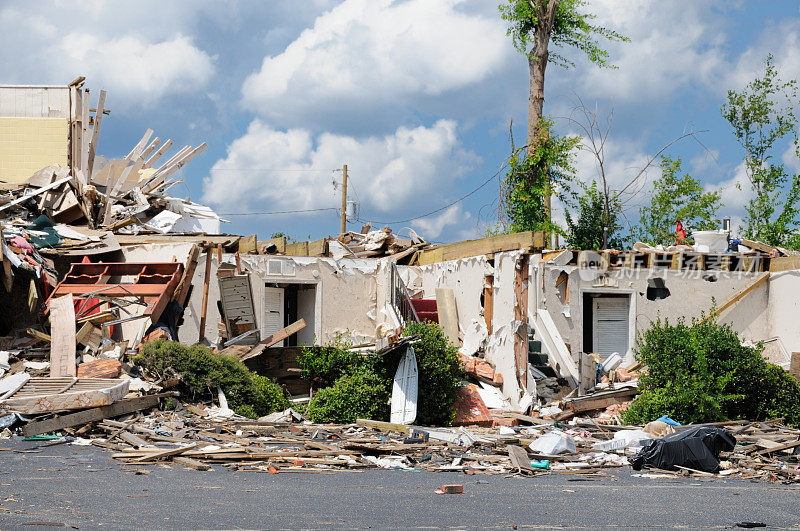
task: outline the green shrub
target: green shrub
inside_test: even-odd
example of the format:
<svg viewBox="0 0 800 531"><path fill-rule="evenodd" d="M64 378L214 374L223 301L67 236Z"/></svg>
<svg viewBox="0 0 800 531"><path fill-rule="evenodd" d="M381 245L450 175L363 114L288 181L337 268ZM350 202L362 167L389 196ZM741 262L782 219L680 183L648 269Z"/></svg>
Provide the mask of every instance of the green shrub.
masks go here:
<svg viewBox="0 0 800 531"><path fill-rule="evenodd" d="M314 422L352 422L357 418L368 418L376 420L389 420L390 412L389 404L395 371L404 351L397 351L390 355L380 356L374 353L355 353L347 350L351 344L339 336L332 345L319 348L305 348L299 361L303 377L309 378L317 391L308 408L308 415ZM434 323L410 324L403 333L407 336L420 335L420 341L414 344L419 376L417 425L450 425L455 415L453 405L464 376L456 348L449 343L440 327Z"/></svg>
<svg viewBox="0 0 800 531"><path fill-rule="evenodd" d="M301 369L301 376L309 380L315 389L328 387L334 385L335 381L342 376L350 373L355 369L364 365L366 359L361 353L349 351L353 344L349 339L341 335L337 335L333 342L329 345L321 347L303 347L298 361Z"/></svg>
<svg viewBox="0 0 800 531"><path fill-rule="evenodd" d="M440 326L431 322L409 324L404 331L403 336L419 335L421 340L414 345L419 371L418 414L415 423L422 425L449 426L455 417L454 403L465 376L456 348L449 342Z"/></svg>
<svg viewBox="0 0 800 531"><path fill-rule="evenodd" d="M779 367L769 363L762 357L763 345L755 347L743 346L737 334L729 325L718 323L715 319L701 317L688 326L682 318L674 325L659 319L639 337L636 359L647 367L647 371L639 377L639 386L642 391L625 414L625 421L631 423L647 423L665 414L683 423L699 423L735 419L763 420L782 416L788 424L800 424L800 383Z"/></svg>
<svg viewBox="0 0 800 531"><path fill-rule="evenodd" d="M183 391L187 392L194 398L213 398L217 396L217 387L221 388L225 394L231 408L239 414L254 418L288 408L289 403L282 389L270 379L252 372L240 361L235 357L217 354L207 347L200 345L188 347L179 343L165 340L158 340L144 345L140 354L134 358L133 362L160 378L168 378L176 374L181 376Z"/></svg>
<svg viewBox="0 0 800 531"><path fill-rule="evenodd" d="M388 419L390 411L389 401L391 394L391 384L367 366L361 368L337 379L333 386L321 389L315 394L308 407L308 415L315 422L353 423L357 418L380 419Z"/></svg>

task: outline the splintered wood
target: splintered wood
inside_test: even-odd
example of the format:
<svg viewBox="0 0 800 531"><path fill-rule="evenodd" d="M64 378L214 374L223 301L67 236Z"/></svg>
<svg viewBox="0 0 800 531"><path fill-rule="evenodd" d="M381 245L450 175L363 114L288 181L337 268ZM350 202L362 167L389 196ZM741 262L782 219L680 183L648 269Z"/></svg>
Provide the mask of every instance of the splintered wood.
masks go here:
<svg viewBox="0 0 800 531"><path fill-rule="evenodd" d="M76 376L76 326L73 297L70 293L50 300L49 304L51 315L51 353L50 357L51 367L50 376L54 378L66 376Z"/></svg>

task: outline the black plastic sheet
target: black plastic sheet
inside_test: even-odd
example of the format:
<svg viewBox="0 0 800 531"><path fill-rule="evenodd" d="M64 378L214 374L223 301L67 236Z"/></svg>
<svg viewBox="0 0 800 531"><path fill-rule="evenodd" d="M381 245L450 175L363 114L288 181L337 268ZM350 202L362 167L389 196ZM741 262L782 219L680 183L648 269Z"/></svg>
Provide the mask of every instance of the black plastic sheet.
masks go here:
<svg viewBox="0 0 800 531"><path fill-rule="evenodd" d="M655 439L643 446L632 462L633 470L640 470L644 468L658 468L666 470L676 470L676 466L680 466L712 473L716 473L719 468L719 455L721 451L732 451L736 443L735 437L727 430L714 426L705 425L683 430L660 439Z"/></svg>

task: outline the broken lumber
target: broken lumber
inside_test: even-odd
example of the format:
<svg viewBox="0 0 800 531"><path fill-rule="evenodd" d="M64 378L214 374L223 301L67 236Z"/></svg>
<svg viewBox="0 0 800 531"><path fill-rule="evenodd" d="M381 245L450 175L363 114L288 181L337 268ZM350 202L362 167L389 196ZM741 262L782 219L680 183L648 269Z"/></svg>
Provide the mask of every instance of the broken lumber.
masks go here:
<svg viewBox="0 0 800 531"><path fill-rule="evenodd" d="M268 348L274 345L296 333L306 327L305 319L301 318L301 319L291 324L285 328L266 338L257 344L250 353L239 359L242 361L253 358L261 354L265 348Z"/></svg>
<svg viewBox="0 0 800 531"><path fill-rule="evenodd" d="M730 297L721 305L717 308L712 309L706 319L707 320L719 315L724 311L737 303L769 278L771 272L763 272L754 280Z"/></svg>
<svg viewBox="0 0 800 531"><path fill-rule="evenodd" d="M50 377L76 376L76 327L73 297L71 293L66 295L54 298L49 301L51 325L51 330Z"/></svg>
<svg viewBox="0 0 800 531"><path fill-rule="evenodd" d="M178 455L191 450L197 447L197 443L193 443L186 446L174 448L143 456L134 459L135 462L143 462L157 460L169 457Z"/></svg>
<svg viewBox="0 0 800 531"><path fill-rule="evenodd" d="M176 396L175 392L168 392L121 401L111 405L93 408L45 420L32 422L23 427L23 432L26 437L34 436L105 419L115 417L149 408L158 406L160 398L168 396Z"/></svg>

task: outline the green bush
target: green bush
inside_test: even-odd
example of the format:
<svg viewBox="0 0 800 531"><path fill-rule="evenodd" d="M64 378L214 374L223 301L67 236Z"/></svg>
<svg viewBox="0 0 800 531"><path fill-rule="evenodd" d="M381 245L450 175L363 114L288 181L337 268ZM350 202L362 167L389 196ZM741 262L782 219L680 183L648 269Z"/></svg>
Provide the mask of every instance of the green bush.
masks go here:
<svg viewBox="0 0 800 531"><path fill-rule="evenodd" d="M222 389L232 409L242 415L255 418L288 408L289 403L282 389L274 382L249 370L243 363L233 356L221 355L202 345L186 346L176 342L160 340L144 344L140 354L134 358L133 362L160 378L168 378L176 374L181 376L183 391L187 392L194 398L213 398L217 396L217 387Z"/></svg>
<svg viewBox="0 0 800 531"><path fill-rule="evenodd" d="M337 335L333 342L329 345L321 347L303 347L298 361L301 369L301 376L310 381L315 389L330 387L341 377L366 364L365 356L357 352L353 352L349 350L352 346L352 342L347 338L341 335Z"/></svg>
<svg viewBox="0 0 800 531"><path fill-rule="evenodd" d="M389 402L391 394L391 384L387 385L387 381L367 366L361 368L337 379L333 386L321 389L315 394L308 407L308 415L315 422L353 423L358 418L381 419L388 419L390 412Z"/></svg>
<svg viewBox="0 0 800 531"><path fill-rule="evenodd" d="M737 334L729 325L718 323L715 319L701 317L688 326L682 318L674 325L659 319L639 337L636 359L648 368L639 379L639 386L642 391L625 414L625 421L631 423L647 423L665 414L683 423L699 423L735 419L761 420L783 417L788 424L800 425L800 383L779 367L769 363L762 357L763 345L755 347L743 346Z"/></svg>
<svg viewBox="0 0 800 531"><path fill-rule="evenodd" d="M389 404L395 371L404 350L383 357L373 353L356 353L348 351L349 343L339 336L332 345L320 348L305 348L299 361L303 377L310 379L317 391L308 408L309 417L316 422L352 422L357 418L368 418L376 420L389 420L390 412ZM423 425L450 425L455 415L453 405L464 375L455 347L449 343L440 327L432 322L409 325L404 332L406 336L419 335L421 339L414 346L419 371L418 414L415 423Z"/></svg>
<svg viewBox="0 0 800 531"><path fill-rule="evenodd" d="M454 403L465 376L456 348L449 342L440 326L431 322L409 324L404 331L403 336L419 335L421 340L414 345L419 372L418 411L416 423L421 425L442 426L450 426L455 416Z"/></svg>

